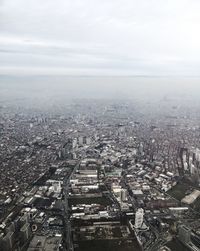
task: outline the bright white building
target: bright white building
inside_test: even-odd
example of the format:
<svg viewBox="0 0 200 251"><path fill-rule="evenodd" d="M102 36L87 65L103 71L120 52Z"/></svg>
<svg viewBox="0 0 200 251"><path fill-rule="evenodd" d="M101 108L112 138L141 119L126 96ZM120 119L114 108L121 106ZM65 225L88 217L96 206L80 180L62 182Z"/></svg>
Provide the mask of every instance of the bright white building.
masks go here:
<svg viewBox="0 0 200 251"><path fill-rule="evenodd" d="M141 208L139 208L136 213L135 216L135 228L138 229L142 227L144 214L144 210Z"/></svg>

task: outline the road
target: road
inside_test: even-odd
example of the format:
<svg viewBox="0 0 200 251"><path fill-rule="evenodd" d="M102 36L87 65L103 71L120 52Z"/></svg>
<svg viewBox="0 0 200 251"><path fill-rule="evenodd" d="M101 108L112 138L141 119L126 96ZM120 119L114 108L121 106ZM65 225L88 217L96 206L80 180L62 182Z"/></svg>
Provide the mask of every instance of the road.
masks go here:
<svg viewBox="0 0 200 251"><path fill-rule="evenodd" d="M81 160L79 160L68 178L64 180L63 187L63 192L64 198L63 202L64 212L64 221L66 238L65 243L66 243L67 251L74 251L73 243L71 233L71 225L69 211L69 195L70 181L72 177L75 173L79 167Z"/></svg>

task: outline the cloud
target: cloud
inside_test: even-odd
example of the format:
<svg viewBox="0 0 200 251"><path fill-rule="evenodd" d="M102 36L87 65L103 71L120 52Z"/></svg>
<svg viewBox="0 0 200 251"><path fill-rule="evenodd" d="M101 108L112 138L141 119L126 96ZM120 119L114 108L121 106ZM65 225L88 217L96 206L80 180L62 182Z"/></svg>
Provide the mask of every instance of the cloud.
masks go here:
<svg viewBox="0 0 200 251"><path fill-rule="evenodd" d="M49 68L51 73L82 74L134 75L140 74L145 75L198 75L198 69L200 65L200 36L198 31L200 27L200 2L195 0L124 0L56 0L6 0L1 3L0 16L0 72L23 72L27 74L47 72Z"/></svg>

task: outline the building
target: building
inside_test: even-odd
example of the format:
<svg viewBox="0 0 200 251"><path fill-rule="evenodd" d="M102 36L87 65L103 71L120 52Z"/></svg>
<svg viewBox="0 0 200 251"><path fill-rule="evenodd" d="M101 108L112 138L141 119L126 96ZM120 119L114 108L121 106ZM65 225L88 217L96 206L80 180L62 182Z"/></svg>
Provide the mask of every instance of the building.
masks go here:
<svg viewBox="0 0 200 251"><path fill-rule="evenodd" d="M121 189L121 201L127 201L127 190L125 189Z"/></svg>
<svg viewBox="0 0 200 251"><path fill-rule="evenodd" d="M192 232L190 228L184 225L180 225L178 229L178 238L183 244L189 248L189 250L194 251L199 251L200 245L200 238Z"/></svg>
<svg viewBox="0 0 200 251"><path fill-rule="evenodd" d="M10 231L9 231L4 237L0 239L0 249L2 246L2 250L7 251L8 251L12 250L14 242L14 233Z"/></svg>
<svg viewBox="0 0 200 251"><path fill-rule="evenodd" d="M31 224L27 223L20 229L21 243L23 245L28 241L31 236L31 230L30 225Z"/></svg>
<svg viewBox="0 0 200 251"><path fill-rule="evenodd" d="M183 225L181 225L178 230L178 237L180 241L184 243L184 242L188 242L186 243L190 242L190 238L191 230L187 227Z"/></svg>
<svg viewBox="0 0 200 251"><path fill-rule="evenodd" d="M142 227L144 214L144 210L141 208L139 208L136 213L135 216L135 228L138 229Z"/></svg>

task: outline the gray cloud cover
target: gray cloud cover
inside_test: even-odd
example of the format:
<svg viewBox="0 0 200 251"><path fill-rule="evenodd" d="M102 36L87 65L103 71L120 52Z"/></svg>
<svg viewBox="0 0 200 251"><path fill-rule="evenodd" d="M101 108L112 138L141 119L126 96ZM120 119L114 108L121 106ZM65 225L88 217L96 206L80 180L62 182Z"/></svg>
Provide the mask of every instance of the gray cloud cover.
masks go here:
<svg viewBox="0 0 200 251"><path fill-rule="evenodd" d="M199 75L200 59L200 1L195 0L74 0L2 0L0 4L0 74L32 74L95 75Z"/></svg>

